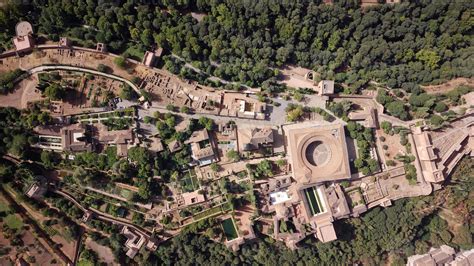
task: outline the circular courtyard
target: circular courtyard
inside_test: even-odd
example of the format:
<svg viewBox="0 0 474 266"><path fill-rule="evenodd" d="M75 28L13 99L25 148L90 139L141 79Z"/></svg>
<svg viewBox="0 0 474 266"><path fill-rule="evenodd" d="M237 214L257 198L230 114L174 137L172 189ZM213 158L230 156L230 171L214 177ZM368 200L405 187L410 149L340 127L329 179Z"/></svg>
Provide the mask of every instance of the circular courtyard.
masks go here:
<svg viewBox="0 0 474 266"><path fill-rule="evenodd" d="M311 143L306 147L305 154L306 158L311 165L316 166L320 166L324 165L330 160L331 156L331 151L327 145L321 141L315 141Z"/></svg>

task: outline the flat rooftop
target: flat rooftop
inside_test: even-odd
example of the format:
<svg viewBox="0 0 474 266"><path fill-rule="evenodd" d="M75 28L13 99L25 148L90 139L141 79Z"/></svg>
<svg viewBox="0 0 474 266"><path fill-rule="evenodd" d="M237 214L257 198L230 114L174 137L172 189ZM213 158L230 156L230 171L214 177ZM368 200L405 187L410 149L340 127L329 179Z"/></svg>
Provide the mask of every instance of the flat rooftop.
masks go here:
<svg viewBox="0 0 474 266"><path fill-rule="evenodd" d="M274 205L285 202L289 200L290 200L287 189L286 191L280 191L274 192L269 194L270 198L271 205Z"/></svg>

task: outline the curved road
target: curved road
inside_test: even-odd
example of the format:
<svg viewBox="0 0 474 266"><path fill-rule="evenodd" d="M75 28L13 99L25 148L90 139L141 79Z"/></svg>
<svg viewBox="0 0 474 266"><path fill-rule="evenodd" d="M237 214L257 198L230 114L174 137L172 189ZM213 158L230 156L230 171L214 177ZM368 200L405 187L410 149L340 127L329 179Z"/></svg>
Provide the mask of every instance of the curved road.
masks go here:
<svg viewBox="0 0 474 266"><path fill-rule="evenodd" d="M91 74L98 75L117 80L125 83L135 90L140 96L141 94L139 88L133 83L130 81L124 78L111 74L106 73L91 69L73 66L63 65L47 65L49 66L43 65L45 66L38 66L30 69L26 69L27 74L32 75L36 73L50 71L58 70L73 71L83 72Z"/></svg>

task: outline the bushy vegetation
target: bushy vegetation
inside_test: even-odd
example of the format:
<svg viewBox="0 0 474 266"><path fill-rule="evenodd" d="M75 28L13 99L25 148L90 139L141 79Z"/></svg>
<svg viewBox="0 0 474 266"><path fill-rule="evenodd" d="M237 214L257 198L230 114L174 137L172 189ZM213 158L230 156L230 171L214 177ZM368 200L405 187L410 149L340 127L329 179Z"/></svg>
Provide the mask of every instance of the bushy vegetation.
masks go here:
<svg viewBox="0 0 474 266"><path fill-rule="evenodd" d="M468 86L459 86L445 94L452 104L457 105L462 104L462 100L461 96L473 91L473 88Z"/></svg>
<svg viewBox="0 0 474 266"><path fill-rule="evenodd" d="M446 93L440 94L429 94L423 91L419 85L413 84L404 88L405 93L398 89L389 91L385 89L379 89L377 95L376 100L385 107L385 111L390 114L403 120L408 120L413 118L418 119L428 119L432 121L430 123L438 126L442 124L442 119L436 114L440 114L448 118L452 118L458 115L452 111L448 111L450 106L456 106L462 104L466 104L462 96L474 90L473 88L468 86L459 86ZM409 93L409 97L404 97Z"/></svg>
<svg viewBox="0 0 474 266"><path fill-rule="evenodd" d="M258 179L264 179L266 178L273 177L274 173L274 163L271 161L265 159L256 164L247 164L246 166L248 171L253 178Z"/></svg>
<svg viewBox="0 0 474 266"><path fill-rule="evenodd" d="M393 127L391 123L387 121L382 121L380 125L385 134L393 135L394 134Z"/></svg>
<svg viewBox="0 0 474 266"><path fill-rule="evenodd" d="M404 102L398 99L394 96L389 94L386 90L382 89L379 89L376 99L379 103L383 105L388 113L402 120L409 120L411 117L408 111L408 107L406 106Z"/></svg>
<svg viewBox="0 0 474 266"><path fill-rule="evenodd" d="M62 100L66 96L67 92L66 82L62 80L61 75L57 72L51 72L49 73L41 73L38 75L39 81L37 87L41 92L42 90L43 95L47 97L51 100Z"/></svg>
<svg viewBox="0 0 474 266"><path fill-rule="evenodd" d="M345 119L349 119L347 117L352 108L352 103L349 101L345 100L341 102L333 102L329 105L328 109L338 117Z"/></svg>
<svg viewBox="0 0 474 266"><path fill-rule="evenodd" d="M305 111L304 107L301 105L293 104L289 104L286 108L285 110L287 115L287 121L291 122L295 122L301 119L302 119L303 115L304 115Z"/></svg>
<svg viewBox="0 0 474 266"><path fill-rule="evenodd" d="M108 73L109 74L113 72L113 69L110 67L104 64L99 64L97 68L97 70L104 73Z"/></svg>
<svg viewBox="0 0 474 266"><path fill-rule="evenodd" d="M358 158L354 160L354 165L357 170L361 172L365 175L376 172L380 170L379 163L375 159L371 157L370 151L374 146L374 136L372 131L370 128L366 128L360 124L353 121L349 121L347 125L347 129L350 137L356 141L358 152Z"/></svg>
<svg viewBox="0 0 474 266"><path fill-rule="evenodd" d="M138 96L135 90L133 90L133 88L126 84L123 84L119 94L120 98L127 100L135 100L139 97Z"/></svg>
<svg viewBox="0 0 474 266"><path fill-rule="evenodd" d="M46 88L44 92L45 96L52 100L61 100L65 95L66 91L64 87L56 83L52 83L54 84L51 84L47 87Z"/></svg>
<svg viewBox="0 0 474 266"><path fill-rule="evenodd" d="M25 112L23 113L16 109L12 108L0 108L0 154L10 153L16 156L23 157L28 152L30 144L36 143L36 138L31 133L31 128L33 125L29 123L31 117L37 117L37 113L33 111L29 114Z"/></svg>
<svg viewBox="0 0 474 266"><path fill-rule="evenodd" d="M240 155L237 151L232 149L233 150L229 150L226 154L226 157L233 162L236 162L240 160Z"/></svg>
<svg viewBox="0 0 474 266"><path fill-rule="evenodd" d="M115 164L118 160L117 153L117 147L108 147L105 152L100 154L95 152L88 152L76 153L72 162L75 166L82 166L90 168L96 168L99 170L108 170L112 169Z"/></svg>
<svg viewBox="0 0 474 266"><path fill-rule="evenodd" d="M112 131L113 130L124 130L130 128L133 122L132 118L128 117L120 117L118 118L109 118L105 120L101 120L100 122L106 126L107 126L108 130Z"/></svg>
<svg viewBox="0 0 474 266"><path fill-rule="evenodd" d="M458 206L463 207L464 203L466 208L461 208L465 211L473 210L472 209L474 206L474 201L472 201L472 192L474 188L474 173L472 170L474 167L474 159L470 158L463 158L457 166L451 177L451 179L446 188L450 191L450 197L447 199L449 207L456 207ZM469 224L473 224L471 221Z"/></svg>
<svg viewBox="0 0 474 266"><path fill-rule="evenodd" d="M119 56L114 59L114 64L118 67L122 69L126 69L127 67L127 63L126 58L122 56Z"/></svg>
<svg viewBox="0 0 474 266"><path fill-rule="evenodd" d="M1 94L5 94L11 92L13 92L12 91L14 87L14 81L22 75L25 72L19 69L17 69L8 72L0 73L0 92ZM1 26L1 21L0 24Z"/></svg>

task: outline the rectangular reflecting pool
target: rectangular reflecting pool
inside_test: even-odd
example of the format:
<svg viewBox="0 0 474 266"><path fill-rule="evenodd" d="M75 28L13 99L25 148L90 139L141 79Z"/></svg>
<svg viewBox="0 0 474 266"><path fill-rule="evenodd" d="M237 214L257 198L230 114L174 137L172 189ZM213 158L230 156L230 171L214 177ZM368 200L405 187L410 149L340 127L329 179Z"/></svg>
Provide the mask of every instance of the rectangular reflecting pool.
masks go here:
<svg viewBox="0 0 474 266"><path fill-rule="evenodd" d="M234 223L232 218L229 218L222 221L222 226L227 240L229 241L234 239L238 237L237 230Z"/></svg>
<svg viewBox="0 0 474 266"><path fill-rule="evenodd" d="M310 211L311 211L311 215L316 215L325 211L323 203L320 198L318 191L316 187L312 187L304 189L304 194L308 203Z"/></svg>

